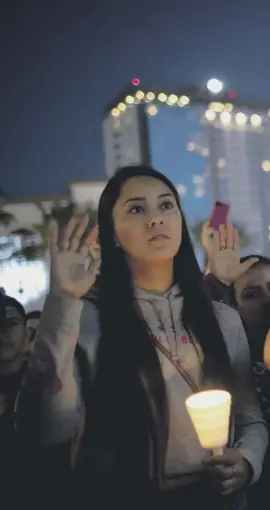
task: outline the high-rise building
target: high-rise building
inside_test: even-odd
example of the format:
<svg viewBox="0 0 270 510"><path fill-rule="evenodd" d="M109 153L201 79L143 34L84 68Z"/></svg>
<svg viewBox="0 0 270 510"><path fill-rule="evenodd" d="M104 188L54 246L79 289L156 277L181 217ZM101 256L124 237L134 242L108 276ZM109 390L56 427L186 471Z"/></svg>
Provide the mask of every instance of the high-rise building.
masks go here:
<svg viewBox="0 0 270 510"><path fill-rule="evenodd" d="M125 93L108 109L104 122L104 141L107 175L111 176L121 166L140 163L148 163L168 176L178 188L189 225L193 227L207 219L215 201L227 202L230 206L230 217L246 234L246 244L243 252L270 254L270 122L268 105L238 100L235 93L222 91L214 96L208 91L192 87L185 89L181 93L149 92L134 87Z"/></svg>

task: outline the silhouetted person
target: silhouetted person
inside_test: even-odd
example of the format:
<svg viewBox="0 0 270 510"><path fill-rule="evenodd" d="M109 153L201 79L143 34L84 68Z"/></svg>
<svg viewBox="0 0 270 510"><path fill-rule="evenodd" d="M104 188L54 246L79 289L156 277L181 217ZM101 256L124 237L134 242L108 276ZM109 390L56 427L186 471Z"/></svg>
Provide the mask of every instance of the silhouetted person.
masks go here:
<svg viewBox="0 0 270 510"><path fill-rule="evenodd" d="M1 497L5 503L5 509L13 508L16 503L24 500L26 487L23 481L27 470L26 459L14 427L14 408L16 399L27 363L30 345L28 335L26 329L26 315L23 307L19 302L12 298L2 293L0 295L0 469ZM7 502L4 497L5 493L7 496Z"/></svg>

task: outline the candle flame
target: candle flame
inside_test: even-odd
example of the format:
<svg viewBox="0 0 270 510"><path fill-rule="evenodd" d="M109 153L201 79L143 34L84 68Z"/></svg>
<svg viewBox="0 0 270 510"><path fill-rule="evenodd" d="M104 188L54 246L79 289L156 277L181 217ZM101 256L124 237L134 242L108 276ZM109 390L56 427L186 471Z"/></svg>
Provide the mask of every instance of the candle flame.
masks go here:
<svg viewBox="0 0 270 510"><path fill-rule="evenodd" d="M191 396L186 399L186 406L188 407L200 409L206 409L218 406L228 402L232 399L228 392L221 390L209 390L207 391L200 392Z"/></svg>

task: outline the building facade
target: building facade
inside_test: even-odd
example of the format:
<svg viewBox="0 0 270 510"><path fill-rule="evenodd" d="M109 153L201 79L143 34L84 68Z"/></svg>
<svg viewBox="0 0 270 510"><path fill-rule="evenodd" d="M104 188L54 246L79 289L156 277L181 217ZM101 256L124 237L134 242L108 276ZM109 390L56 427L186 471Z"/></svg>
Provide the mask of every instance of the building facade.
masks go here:
<svg viewBox="0 0 270 510"><path fill-rule="evenodd" d="M248 101L231 100L226 94L219 97L212 97L207 93L194 93L168 94L163 92L155 93L134 89L123 95L120 101L111 107L106 114L104 121L104 144L107 175L111 176L120 166L147 162L167 175L177 187L191 228L208 218L215 201L227 202L230 206L230 217L246 234L242 253L263 253L270 256L270 195L268 191L270 187L270 120L267 105L255 104Z"/></svg>

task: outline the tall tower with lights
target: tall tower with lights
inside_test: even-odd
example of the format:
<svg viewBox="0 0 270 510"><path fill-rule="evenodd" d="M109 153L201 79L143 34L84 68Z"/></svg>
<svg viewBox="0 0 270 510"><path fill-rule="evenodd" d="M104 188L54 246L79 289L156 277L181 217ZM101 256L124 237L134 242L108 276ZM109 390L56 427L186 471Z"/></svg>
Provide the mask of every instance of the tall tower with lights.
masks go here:
<svg viewBox="0 0 270 510"><path fill-rule="evenodd" d="M103 125L106 171L109 177L120 167L128 164L149 163L154 167L166 174L177 186L188 221L191 227L207 219L214 202L218 200L230 204L231 218L236 224L242 227L247 235L247 241L244 252L270 254L270 163L270 104L239 99L234 91L225 91L222 83L215 79L210 80L205 88L190 86L177 91L166 91L144 90L136 78L131 85L107 110Z"/></svg>

